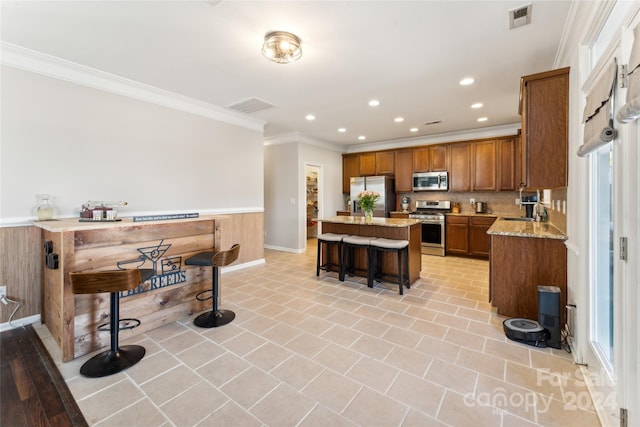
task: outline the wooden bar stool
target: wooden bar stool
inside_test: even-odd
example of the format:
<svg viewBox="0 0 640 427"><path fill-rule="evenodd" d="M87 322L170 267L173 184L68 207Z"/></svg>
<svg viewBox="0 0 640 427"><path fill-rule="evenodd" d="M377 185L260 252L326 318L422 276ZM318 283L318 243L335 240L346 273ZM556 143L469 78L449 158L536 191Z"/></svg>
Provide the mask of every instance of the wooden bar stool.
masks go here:
<svg viewBox="0 0 640 427"><path fill-rule="evenodd" d="M228 265L237 260L240 248L240 244L234 244L229 250L216 252L212 251L201 252L188 258L185 262L185 265L208 266L212 266L212 289L199 292L195 297L200 301L204 301L209 299L213 299L213 310L199 315L194 321L194 325L204 328L209 328L221 326L231 322L235 317L235 313L230 310L221 310L218 308L219 286L219 268ZM203 298L201 295L207 292L212 292L211 297Z"/></svg>
<svg viewBox="0 0 640 427"><path fill-rule="evenodd" d="M103 377L117 373L134 365L142 359L145 353L145 348L138 345L119 346L119 329L130 329L139 325L139 319L119 319L119 292L133 289L157 273L152 269L129 269L124 270L93 272L70 272L70 280L74 294L85 294L110 293L110 319L109 328L111 340L110 349L96 355L83 364L80 370L81 374L88 377ZM120 327L120 321L134 321L134 326ZM105 324L99 326L98 330L104 330Z"/></svg>
<svg viewBox="0 0 640 427"><path fill-rule="evenodd" d="M342 242L343 238L349 236L345 234L324 233L317 236L317 255L316 276L319 276L320 270L324 270L328 272L332 271L332 267L336 267L340 280L343 281L344 279L341 273L342 271L341 265L342 255L342 249L343 247ZM331 261L331 250L332 246L337 246L338 252L338 261L335 265ZM324 244L327 256L324 264L321 263L322 253L322 247Z"/></svg>
<svg viewBox="0 0 640 427"><path fill-rule="evenodd" d="M408 253L409 241L403 240L380 238L370 240L371 250L371 258L370 256L371 267L369 271L371 272L370 282L373 283L374 276L379 273L380 278L382 278L382 252L397 252L397 257L399 294L403 296L403 285L410 289L409 276ZM406 276L402 273L406 271Z"/></svg>
<svg viewBox="0 0 640 427"><path fill-rule="evenodd" d="M372 287L372 282L370 278L371 274L370 269L371 265L370 260L370 242L373 238L360 236L350 235L342 239L343 250L342 248L341 271L341 280L344 281L347 272L355 273L355 257L354 250L358 248L365 249L366 251L366 261L367 283L368 287Z"/></svg>

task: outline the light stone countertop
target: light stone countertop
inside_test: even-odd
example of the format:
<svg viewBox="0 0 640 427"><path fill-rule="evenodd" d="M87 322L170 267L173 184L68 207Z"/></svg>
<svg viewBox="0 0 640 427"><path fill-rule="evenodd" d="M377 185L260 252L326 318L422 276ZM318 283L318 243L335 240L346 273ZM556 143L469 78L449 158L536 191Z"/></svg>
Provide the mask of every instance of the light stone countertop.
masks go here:
<svg viewBox="0 0 640 427"><path fill-rule="evenodd" d="M405 227L421 223L421 221L416 219L392 218L388 218L374 217L370 223L366 222L364 216L336 216L332 217L319 219L318 221L332 223L343 224L371 225L393 227Z"/></svg>
<svg viewBox="0 0 640 427"><path fill-rule="evenodd" d="M522 221L508 221L499 217L487 232L490 235L496 235L520 237L543 238L550 239L567 240L568 236L551 224L544 222Z"/></svg>
<svg viewBox="0 0 640 427"><path fill-rule="evenodd" d="M33 225L51 232L60 232L86 230L101 229L106 229L129 226L143 227L147 225L184 222L199 221L208 221L216 219L221 219L225 217L224 215L205 214L195 218L173 219L168 219L149 221L140 221L134 222L132 217L124 217L117 221L80 221L80 218L66 218L43 221L34 221Z"/></svg>

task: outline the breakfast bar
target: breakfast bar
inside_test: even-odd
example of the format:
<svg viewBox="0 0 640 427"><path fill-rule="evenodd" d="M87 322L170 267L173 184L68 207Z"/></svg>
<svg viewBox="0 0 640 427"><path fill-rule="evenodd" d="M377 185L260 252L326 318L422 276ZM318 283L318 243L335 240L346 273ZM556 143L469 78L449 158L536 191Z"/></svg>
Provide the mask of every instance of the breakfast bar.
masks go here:
<svg viewBox="0 0 640 427"><path fill-rule="evenodd" d="M421 262L421 224L420 220L411 219L385 218L373 217L369 223L364 217L354 216L337 216L320 220L322 233L328 233L345 234L357 236L404 240L409 241L408 255L409 273L409 280L412 285L420 278ZM382 273L386 276L398 276L398 267L396 257L389 253L385 253L382 261ZM356 257L355 264L357 275L366 276L366 261L364 253ZM332 256L337 257L337 253Z"/></svg>
<svg viewBox="0 0 640 427"><path fill-rule="evenodd" d="M122 331L121 338L126 339L208 308L207 303L197 300L194 295L211 287L211 268L185 267L184 260L197 252L220 248L221 232L225 216L204 215L194 218L161 220L145 222L135 222L129 218L111 222L81 222L77 219L69 219L34 222L41 229L44 253L42 322L47 326L62 351L62 359L66 362L105 346L109 343L109 333L96 331L98 325L109 322L109 294L75 295L72 290L68 273L142 268L155 270L154 276L136 288L120 293L120 317L140 319L140 326Z"/></svg>

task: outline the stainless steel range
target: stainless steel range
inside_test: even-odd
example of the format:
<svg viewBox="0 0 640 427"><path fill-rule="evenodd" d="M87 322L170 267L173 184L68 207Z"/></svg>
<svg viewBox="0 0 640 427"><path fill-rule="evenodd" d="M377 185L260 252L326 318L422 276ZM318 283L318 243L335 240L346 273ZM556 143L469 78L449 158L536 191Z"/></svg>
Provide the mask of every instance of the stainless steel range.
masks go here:
<svg viewBox="0 0 640 427"><path fill-rule="evenodd" d="M421 251L423 254L445 256L445 213L451 211L451 201L439 201L417 200L415 203L415 211L409 214L409 218L422 220L422 236Z"/></svg>

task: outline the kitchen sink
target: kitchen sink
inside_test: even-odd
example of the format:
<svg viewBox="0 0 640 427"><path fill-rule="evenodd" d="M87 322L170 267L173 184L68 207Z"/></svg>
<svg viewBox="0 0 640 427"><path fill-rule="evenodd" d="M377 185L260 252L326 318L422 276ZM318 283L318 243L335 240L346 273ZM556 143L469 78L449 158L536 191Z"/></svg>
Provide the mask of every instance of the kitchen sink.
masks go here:
<svg viewBox="0 0 640 427"><path fill-rule="evenodd" d="M534 220L533 218L521 217L504 217L501 219L508 221L518 221L533 222Z"/></svg>

